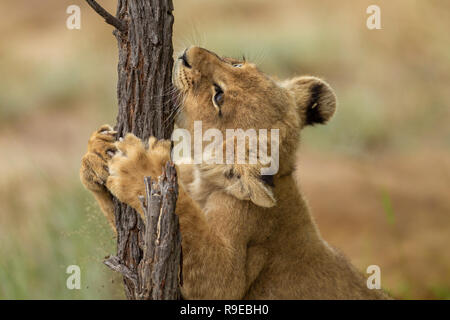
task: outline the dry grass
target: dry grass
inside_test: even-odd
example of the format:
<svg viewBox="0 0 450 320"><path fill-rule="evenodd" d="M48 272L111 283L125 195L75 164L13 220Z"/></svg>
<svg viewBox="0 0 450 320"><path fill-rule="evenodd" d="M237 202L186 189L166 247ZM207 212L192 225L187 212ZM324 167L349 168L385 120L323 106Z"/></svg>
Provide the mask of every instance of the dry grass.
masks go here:
<svg viewBox="0 0 450 320"><path fill-rule="evenodd" d="M447 36L450 25L450 5L445 1L377 1L382 9L382 31L369 31L365 26L365 10L372 1L339 1L175 0L175 44L178 50L194 42L225 54L256 60L263 70L283 78L303 73L325 77L336 90L340 103L337 115L328 126L308 129L303 133L298 175L323 235L331 244L342 249L362 271L371 263L381 266L383 286L399 298L450 298L450 258L447 248L450 226L450 202L448 195L450 180L450 142L449 117L450 53ZM78 1L82 9L82 31L70 31L65 28L66 9L73 1L41 0L38 6L30 7L29 1L0 2L0 147L3 151L0 164L0 298L123 298L118 278L100 263L104 255L114 252L114 238L89 194L81 188L78 178L78 167L89 134L101 123L114 123L116 105L115 91L117 51L111 28L103 23L82 1ZM65 268L71 264L80 264L83 273L82 290L70 291L65 288ZM109 3L107 8L114 12L114 3Z"/></svg>

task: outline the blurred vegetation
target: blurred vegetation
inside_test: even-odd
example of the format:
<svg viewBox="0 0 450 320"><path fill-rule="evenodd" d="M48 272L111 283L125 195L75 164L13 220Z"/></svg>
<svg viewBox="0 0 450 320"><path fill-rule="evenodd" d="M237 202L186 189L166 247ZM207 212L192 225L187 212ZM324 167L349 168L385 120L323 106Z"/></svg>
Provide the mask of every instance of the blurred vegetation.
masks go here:
<svg viewBox="0 0 450 320"><path fill-rule="evenodd" d="M38 204L37 215L26 221L14 221L20 225L18 235L11 237L11 233L3 233L0 237L3 258L0 262L0 298L31 299L45 299L49 298L58 299L114 299L123 298L123 291L115 283L120 283L121 279L117 275L105 272L105 268L102 262L102 258L114 252L113 233L97 209L93 210L80 186L74 186L63 192L49 184L41 186L48 188L51 194L45 203ZM81 290L68 290L66 286L66 268L70 265L79 265L81 272ZM19 204L22 199L11 199L11 203ZM18 205L14 210L25 210ZM52 217L45 219L41 217Z"/></svg>
<svg viewBox="0 0 450 320"><path fill-rule="evenodd" d="M312 207L322 233L330 243L342 249L363 272L370 263L380 265L382 272L382 285L397 298L450 298L450 259L447 248L450 226L448 191L450 186L450 138L449 121L450 51L447 32L450 27L450 3L444 0L426 1L411 0L377 1L382 13L382 30L371 31L366 28L366 8L374 1L236 0L174 0L175 11L174 44L178 51L191 44L202 45L221 54L238 57L244 55L266 72L280 78L309 74L323 77L335 88L339 101L338 112L328 125L305 129L302 136L299 179ZM117 47L111 29L81 0L40 0L38 6L30 6L29 1L0 2L0 146L3 151L0 166L0 299L108 299L124 297L120 278L102 264L103 257L115 252L114 236L90 194L82 188L78 176L79 163L91 132L102 123L114 123L116 112ZM71 31L65 28L66 8L73 3L82 8L82 29ZM80 265L82 274L82 290L66 289L66 267L73 264ZM115 12L115 2L104 2L110 12Z"/></svg>

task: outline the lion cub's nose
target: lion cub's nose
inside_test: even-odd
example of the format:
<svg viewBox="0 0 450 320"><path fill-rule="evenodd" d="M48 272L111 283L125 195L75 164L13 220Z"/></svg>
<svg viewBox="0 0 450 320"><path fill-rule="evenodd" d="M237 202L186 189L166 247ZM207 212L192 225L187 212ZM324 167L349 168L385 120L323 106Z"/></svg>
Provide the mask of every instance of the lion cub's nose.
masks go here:
<svg viewBox="0 0 450 320"><path fill-rule="evenodd" d="M188 58L186 53L188 49L187 48L179 58L179 59L183 61L182 62L183 66L184 66L190 69L191 68L193 67L189 64Z"/></svg>

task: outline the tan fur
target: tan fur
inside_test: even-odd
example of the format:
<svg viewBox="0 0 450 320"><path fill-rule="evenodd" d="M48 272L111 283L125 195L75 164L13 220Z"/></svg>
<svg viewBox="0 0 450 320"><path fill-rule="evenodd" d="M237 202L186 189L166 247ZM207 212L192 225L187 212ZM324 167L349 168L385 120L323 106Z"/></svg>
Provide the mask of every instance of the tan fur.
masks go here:
<svg viewBox="0 0 450 320"><path fill-rule="evenodd" d="M202 48L193 47L186 51L187 66L179 58L174 71L174 82L183 94L183 110L177 121L178 127L193 131L193 121L202 120L203 129L216 128L223 132L227 129L280 129L280 169L273 178L274 186L264 182L260 175L260 163L252 165L211 165L203 164L178 166L180 190L176 211L180 219L183 253L183 297L187 299L380 299L388 297L380 290L369 290L363 277L342 254L332 248L322 239L293 176L296 150L298 146L300 131L305 125L326 122L334 114L337 99L328 84L314 77L300 77L279 83L262 73L251 63L221 57ZM157 177L169 156L171 143L150 138L148 150L139 139L130 134L114 145L110 127L103 127L90 138L87 155L82 159L81 178L86 187L93 192L109 220L114 221L109 192L142 213L138 199L144 193L143 176ZM220 107L213 103L214 83L224 90L224 103ZM106 151L114 148L119 150L112 160Z"/></svg>

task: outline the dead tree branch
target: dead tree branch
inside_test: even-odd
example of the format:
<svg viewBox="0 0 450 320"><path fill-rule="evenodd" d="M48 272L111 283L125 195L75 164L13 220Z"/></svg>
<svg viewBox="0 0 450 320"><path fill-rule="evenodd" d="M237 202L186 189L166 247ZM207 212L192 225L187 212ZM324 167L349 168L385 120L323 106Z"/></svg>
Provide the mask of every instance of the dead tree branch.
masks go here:
<svg viewBox="0 0 450 320"><path fill-rule="evenodd" d="M175 300L180 298L179 286L181 273L181 237L178 231L179 227L178 217L175 213L175 206L178 194L178 189L176 171L173 163L167 163L165 170L160 177L158 182L152 181L148 177L145 179L146 191L146 200L147 206L143 201L143 207L146 219L146 225L144 254L142 259L138 268L138 275L140 286L140 299L163 300Z"/></svg>
<svg viewBox="0 0 450 320"><path fill-rule="evenodd" d="M124 23L117 18L112 15L108 12L102 7L94 0L86 0L87 3L101 16L105 19L105 22L113 26L117 29L122 32L126 32L126 27L125 23Z"/></svg>
<svg viewBox="0 0 450 320"><path fill-rule="evenodd" d="M131 271L131 270L121 263L119 258L116 256L109 256L111 257L107 257L104 261L104 264L114 271L121 273L124 277L133 282L136 287L137 287L138 283L137 275Z"/></svg>

